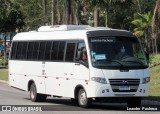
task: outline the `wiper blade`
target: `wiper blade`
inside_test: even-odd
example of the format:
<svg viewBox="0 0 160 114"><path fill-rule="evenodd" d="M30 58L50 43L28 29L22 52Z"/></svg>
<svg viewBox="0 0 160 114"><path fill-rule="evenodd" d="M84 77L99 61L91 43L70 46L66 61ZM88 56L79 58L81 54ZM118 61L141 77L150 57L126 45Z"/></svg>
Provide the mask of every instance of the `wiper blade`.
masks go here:
<svg viewBox="0 0 160 114"><path fill-rule="evenodd" d="M119 61L117 60L106 60L106 62L115 62L119 64L123 67L125 66Z"/></svg>
<svg viewBox="0 0 160 114"><path fill-rule="evenodd" d="M122 61L125 62L131 62L136 63L134 62L141 64L139 65L143 66L145 65L140 61Z"/></svg>

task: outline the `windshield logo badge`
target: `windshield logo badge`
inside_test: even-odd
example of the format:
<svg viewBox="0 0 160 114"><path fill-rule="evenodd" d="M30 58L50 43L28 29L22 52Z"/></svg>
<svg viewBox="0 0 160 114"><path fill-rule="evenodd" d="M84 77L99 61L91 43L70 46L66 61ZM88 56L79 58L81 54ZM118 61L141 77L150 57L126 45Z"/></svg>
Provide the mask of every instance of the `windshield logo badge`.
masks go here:
<svg viewBox="0 0 160 114"><path fill-rule="evenodd" d="M123 84L128 84L128 81L124 80L123 81L122 80Z"/></svg>

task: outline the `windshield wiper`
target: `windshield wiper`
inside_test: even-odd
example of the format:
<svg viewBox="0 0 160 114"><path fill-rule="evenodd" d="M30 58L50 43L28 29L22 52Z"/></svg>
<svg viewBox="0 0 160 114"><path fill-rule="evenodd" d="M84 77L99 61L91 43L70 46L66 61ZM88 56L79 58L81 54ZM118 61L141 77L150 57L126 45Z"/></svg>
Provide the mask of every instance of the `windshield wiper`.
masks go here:
<svg viewBox="0 0 160 114"><path fill-rule="evenodd" d="M117 60L104 60L107 62L115 62L119 64L123 67L125 66L119 61Z"/></svg>
<svg viewBox="0 0 160 114"><path fill-rule="evenodd" d="M136 63L134 62L141 64L139 65L143 66L145 65L140 61L122 61L125 62L129 62Z"/></svg>

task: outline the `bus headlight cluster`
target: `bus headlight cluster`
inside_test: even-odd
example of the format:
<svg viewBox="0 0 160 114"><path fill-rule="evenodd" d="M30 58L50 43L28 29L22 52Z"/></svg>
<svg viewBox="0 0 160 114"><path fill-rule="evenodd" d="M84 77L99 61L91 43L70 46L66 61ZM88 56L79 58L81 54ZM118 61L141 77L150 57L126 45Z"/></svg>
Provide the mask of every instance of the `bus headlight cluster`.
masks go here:
<svg viewBox="0 0 160 114"><path fill-rule="evenodd" d="M146 83L150 82L150 77L145 77L144 79L143 77L142 84L146 84Z"/></svg>
<svg viewBox="0 0 160 114"><path fill-rule="evenodd" d="M107 82L105 78L99 77L92 77L91 80L97 82L105 84L107 84Z"/></svg>

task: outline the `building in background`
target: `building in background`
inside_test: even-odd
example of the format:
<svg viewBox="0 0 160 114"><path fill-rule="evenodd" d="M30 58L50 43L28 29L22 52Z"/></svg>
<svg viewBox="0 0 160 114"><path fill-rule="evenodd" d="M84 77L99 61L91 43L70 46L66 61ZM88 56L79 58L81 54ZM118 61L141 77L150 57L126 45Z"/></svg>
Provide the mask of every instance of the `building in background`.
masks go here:
<svg viewBox="0 0 160 114"><path fill-rule="evenodd" d="M0 33L0 58L2 55L3 57L6 49L6 54L7 56L10 50L10 46L12 45L10 45L12 41L12 37L13 37L12 33L8 32L6 34L4 33ZM6 37L6 41L5 39Z"/></svg>

